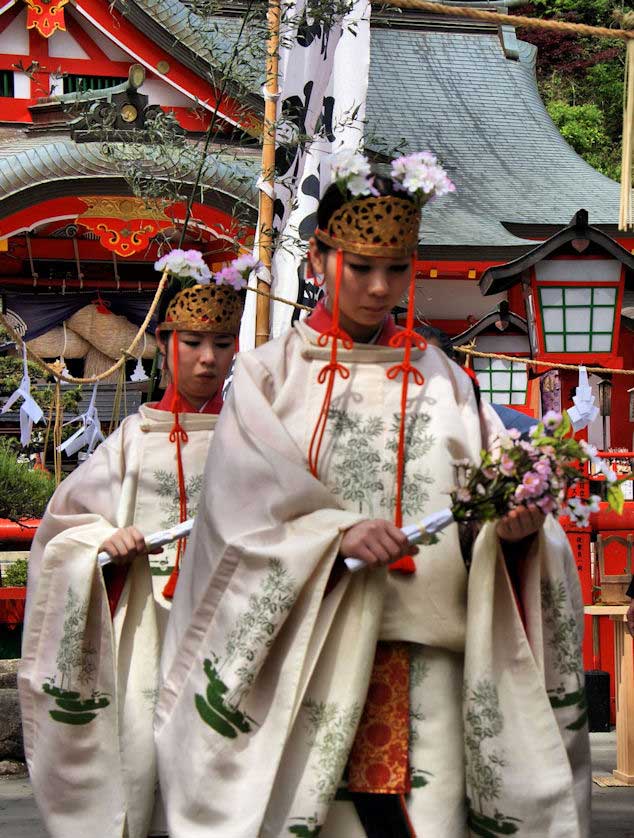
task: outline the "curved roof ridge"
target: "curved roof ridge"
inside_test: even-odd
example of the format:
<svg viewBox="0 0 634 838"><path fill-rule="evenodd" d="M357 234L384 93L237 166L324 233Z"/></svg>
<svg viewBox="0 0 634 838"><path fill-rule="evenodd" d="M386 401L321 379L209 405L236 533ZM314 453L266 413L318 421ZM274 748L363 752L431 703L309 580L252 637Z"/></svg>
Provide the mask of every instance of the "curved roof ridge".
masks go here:
<svg viewBox="0 0 634 838"><path fill-rule="evenodd" d="M122 160L106 154L104 143L77 143L68 139L36 144L0 158L0 218L5 218L31 202L28 196L37 193L38 201L69 194L108 194L112 189L117 193L128 188L122 172ZM257 172L244 161L209 157L200 184L201 191L215 194L217 203L229 206L241 203L256 211L258 203ZM191 187L195 179L195 161L186 162L180 148L166 149L143 145L136 146L139 154L130 153L134 145L112 143L125 149L128 162L142 168L148 177L172 181Z"/></svg>

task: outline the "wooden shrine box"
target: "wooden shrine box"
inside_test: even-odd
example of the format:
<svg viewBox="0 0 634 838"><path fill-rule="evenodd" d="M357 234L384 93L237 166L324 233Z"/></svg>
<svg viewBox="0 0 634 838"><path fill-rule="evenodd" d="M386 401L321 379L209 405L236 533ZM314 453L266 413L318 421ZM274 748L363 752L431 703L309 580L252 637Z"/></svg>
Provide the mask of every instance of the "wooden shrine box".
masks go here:
<svg viewBox="0 0 634 838"><path fill-rule="evenodd" d="M597 541L600 581L600 594L599 603L606 605L629 605L629 599L626 593L632 578L632 554L634 547L634 534L629 534L604 532L598 535Z"/></svg>

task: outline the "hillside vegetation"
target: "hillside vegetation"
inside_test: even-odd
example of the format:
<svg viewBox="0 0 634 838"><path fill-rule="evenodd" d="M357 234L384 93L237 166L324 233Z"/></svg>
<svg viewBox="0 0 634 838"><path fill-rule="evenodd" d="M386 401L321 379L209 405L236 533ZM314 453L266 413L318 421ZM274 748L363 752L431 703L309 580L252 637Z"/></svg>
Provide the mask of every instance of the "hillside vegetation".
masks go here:
<svg viewBox="0 0 634 838"><path fill-rule="evenodd" d="M525 40L536 45L539 51L537 68L539 87L551 117L566 140L593 167L617 181L620 176L620 153L625 46L623 41L617 39L580 37L574 34L537 30L518 29L518 35ZM609 0L535 0L531 3L510 11L516 13L609 27L620 27L623 13L629 11L622 6Z"/></svg>

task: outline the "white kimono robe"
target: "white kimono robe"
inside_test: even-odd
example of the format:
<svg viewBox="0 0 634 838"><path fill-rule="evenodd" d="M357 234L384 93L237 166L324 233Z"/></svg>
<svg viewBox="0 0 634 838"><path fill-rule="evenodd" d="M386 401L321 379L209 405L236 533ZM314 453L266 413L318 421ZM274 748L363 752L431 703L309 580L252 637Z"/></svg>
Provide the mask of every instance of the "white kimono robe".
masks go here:
<svg viewBox="0 0 634 838"><path fill-rule="evenodd" d="M64 480L51 500L35 537L30 558L25 633L18 681L23 721L26 756L35 796L48 831L53 838L145 838L150 828L158 785L152 723L158 688L158 665L170 604L161 593L174 565L176 545L165 547L163 553L132 562L112 619L103 574L95 561L99 545L119 527L134 525L146 534L177 524L179 512L176 448L168 439L174 416L168 412L143 406L137 414L127 418L91 457ZM201 474L217 415L181 413L181 423L190 437L182 448L190 515L195 513L201 485ZM157 833L164 834L159 810L154 821Z"/></svg>
<svg viewBox="0 0 634 838"><path fill-rule="evenodd" d="M359 345L338 355L351 375L336 382L316 480L307 469L307 450L325 390L316 380L331 351L316 345L317 333L302 323L286 335L239 358L231 392L217 427L206 468L204 494L171 613L162 661L162 686L155 719L161 783L172 838L270 838L287 835L356 838L365 835L342 778L364 704L377 641L409 641L411 653L410 706L411 710L409 817L419 836L438 838L508 835L529 838L587 838L589 826L589 768L580 653L582 614L576 570L563 530L550 518L522 564L518 591L528 622L523 626L494 525L484 525L476 541L469 575L461 558L457 525L443 531L438 544L420 549L413 577L374 568L343 576L332 590L325 591L344 531L362 519L392 516L401 382L385 374L404 357L401 349ZM486 407L480 417L470 379L434 347L413 351L413 362L426 378L423 387L410 384L403 506L404 524L445 507L455 479L452 460L477 460L498 427ZM221 487L213 480L216 473L225 475Z"/></svg>

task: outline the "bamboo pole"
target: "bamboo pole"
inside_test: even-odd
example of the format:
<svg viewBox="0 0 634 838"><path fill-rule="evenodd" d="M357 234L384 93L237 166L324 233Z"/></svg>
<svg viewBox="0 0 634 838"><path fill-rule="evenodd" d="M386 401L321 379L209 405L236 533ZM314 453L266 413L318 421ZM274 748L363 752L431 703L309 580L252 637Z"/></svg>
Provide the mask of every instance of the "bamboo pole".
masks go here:
<svg viewBox="0 0 634 838"><path fill-rule="evenodd" d="M262 150L262 184L264 188L260 190L259 205L259 237L258 258L270 273L273 251L273 230L275 171L275 125L277 117L277 107L281 5L281 0L269 0L267 19L268 25L268 39L267 43L264 122ZM270 332L270 286L266 281L258 278L257 286L258 293L256 307L255 346L261 345L269 340Z"/></svg>

